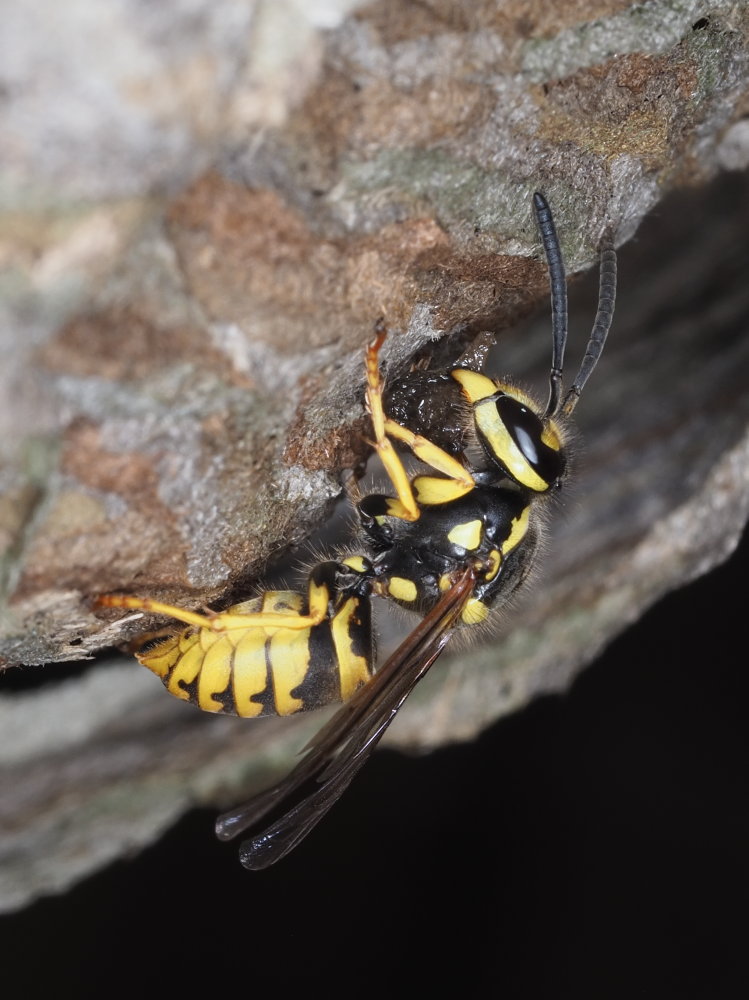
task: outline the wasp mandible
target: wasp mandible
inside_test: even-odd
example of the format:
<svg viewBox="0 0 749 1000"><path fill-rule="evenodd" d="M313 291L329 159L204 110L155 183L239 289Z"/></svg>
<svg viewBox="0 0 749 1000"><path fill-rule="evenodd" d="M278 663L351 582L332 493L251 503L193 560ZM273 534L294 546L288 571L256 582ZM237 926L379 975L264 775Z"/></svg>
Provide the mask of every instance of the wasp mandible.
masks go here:
<svg viewBox="0 0 749 1000"><path fill-rule="evenodd" d="M168 616L188 626L140 650L137 659L160 677L169 692L206 710L244 716L289 715L342 701L343 705L308 745L298 766L278 784L217 819L217 835L224 841L250 830L239 851L244 867L261 870L283 857L316 825L365 763L408 694L439 655L454 630L484 623L492 608L505 603L527 578L537 553L546 501L560 489L567 473L566 424L601 353L612 322L616 287L616 253L607 237L601 256L598 311L583 360L571 388L564 394L562 381L567 332L566 275L552 215L544 196L537 192L532 199L550 276L552 312L552 358L547 405L541 406L516 386L460 365L444 371L415 371L384 391L378 356L387 332L381 320L366 353L366 399L375 445L395 495L372 493L355 503L365 551L320 562L310 571L306 592L270 591L220 612L198 613L144 598L116 595L99 597L98 606L140 609ZM370 603L376 595L419 613L423 619L376 673ZM460 431L445 434L422 424L423 397L436 392L460 418ZM399 450L406 448L427 468L413 477L407 472Z"/></svg>

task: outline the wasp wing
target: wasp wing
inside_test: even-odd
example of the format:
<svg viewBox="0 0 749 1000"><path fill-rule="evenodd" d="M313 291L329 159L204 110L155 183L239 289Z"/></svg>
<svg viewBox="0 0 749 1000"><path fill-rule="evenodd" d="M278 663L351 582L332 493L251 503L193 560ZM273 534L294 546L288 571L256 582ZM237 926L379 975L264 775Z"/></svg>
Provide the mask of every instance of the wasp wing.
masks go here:
<svg viewBox="0 0 749 1000"><path fill-rule="evenodd" d="M240 849L240 860L246 868L258 870L268 867L286 855L313 829L345 790L368 759L408 695L441 653L459 619L474 588L476 574L469 568L465 570L368 683L343 705L306 747L304 757L285 778L244 805L219 817L215 830L220 839L228 840L256 825L270 813L282 810L281 815L267 827L243 842Z"/></svg>

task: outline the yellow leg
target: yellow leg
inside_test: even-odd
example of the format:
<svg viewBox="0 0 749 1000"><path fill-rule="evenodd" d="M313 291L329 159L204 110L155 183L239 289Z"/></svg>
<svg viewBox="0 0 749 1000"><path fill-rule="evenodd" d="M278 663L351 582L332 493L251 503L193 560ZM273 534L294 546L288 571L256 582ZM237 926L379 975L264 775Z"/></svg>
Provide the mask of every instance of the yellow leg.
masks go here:
<svg viewBox="0 0 749 1000"><path fill-rule="evenodd" d="M302 630L319 625L327 616L331 592L326 584L310 579L308 586L308 600L309 612L304 615L294 612L285 613L275 612L260 612L244 614L222 613L215 616L220 622L220 627L210 626L217 631L230 630L236 628L283 628L297 630Z"/></svg>
<svg viewBox="0 0 749 1000"><path fill-rule="evenodd" d="M376 338L369 344L366 357L367 389L366 397L375 437L375 446L396 492L402 511L402 519L409 521L418 520L420 514L408 476L401 460L386 433L386 422L382 402L382 383L379 367L379 351L386 336L386 328L378 322Z"/></svg>
<svg viewBox="0 0 749 1000"><path fill-rule="evenodd" d="M203 628L212 628L212 618L207 615L203 615L147 598L139 598L127 595L103 595L95 599L94 603L95 607L118 607L139 610L150 611L157 614L164 614L190 625Z"/></svg>
<svg viewBox="0 0 749 1000"><path fill-rule="evenodd" d="M468 491L475 487L475 481L466 468L456 459L421 435L417 435L388 418L385 421L385 431L388 436L396 439L406 444L421 461L454 480Z"/></svg>
<svg viewBox="0 0 749 1000"><path fill-rule="evenodd" d="M421 435L417 435L385 416L382 401L382 383L379 366L379 351L386 336L386 329L382 323L378 323L376 337L368 347L366 359L367 383L367 405L371 415L375 438L375 445L395 490L399 503L397 516L405 520L416 521L420 515L413 488L400 457L390 441L393 438L407 445L420 460L457 483L456 496L471 491L475 484L474 479L459 461Z"/></svg>
<svg viewBox="0 0 749 1000"><path fill-rule="evenodd" d="M100 607L119 607L149 611L158 614L163 614L189 625L218 632L234 629L263 628L283 628L302 630L319 624L325 618L325 608L311 604L311 614L301 615L295 613L261 612L245 614L218 613L200 614L154 600L123 595L105 595L96 599L95 604Z"/></svg>

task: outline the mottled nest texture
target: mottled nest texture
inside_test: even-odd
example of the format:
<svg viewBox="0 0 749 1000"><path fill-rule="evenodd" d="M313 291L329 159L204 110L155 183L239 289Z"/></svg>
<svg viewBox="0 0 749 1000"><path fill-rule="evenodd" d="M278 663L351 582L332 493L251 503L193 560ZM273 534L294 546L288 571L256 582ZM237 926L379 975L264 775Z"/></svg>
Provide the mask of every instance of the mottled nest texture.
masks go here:
<svg viewBox="0 0 749 1000"><path fill-rule="evenodd" d="M199 17L121 3L119 60L103 59L97 43L113 14L91 2L62 17L54 62L21 11L9 17L0 46L35 37L27 68L6 60L12 96L0 121L2 301L0 395L0 655L8 689L2 697L4 844L0 894L9 906L65 885L133 844L145 843L193 802L229 802L262 783L320 721L260 724L206 717L164 695L157 681L125 658L103 661L60 685L61 661L81 660L126 641L159 621L92 610L92 598L111 591L132 592L191 607L221 607L272 579L280 558L289 583L303 583L295 565L334 544L353 544L347 517L322 536L346 479L370 454L363 402L363 352L377 317L386 316L391 332L382 355L388 376L451 363L481 334L498 339L487 368L544 393L550 355L547 274L532 213L532 191L542 190L552 205L569 274L595 269L603 233L612 232L622 254L615 331L578 409L573 483L555 512L544 560L529 594L503 617L500 635L448 659L399 721L397 739L414 747L467 737L539 692L563 689L600 648L666 591L704 572L731 552L747 518L749 360L746 220L749 216L749 13L744 5L687 2L441 3L309 4L305 15L286 3L206 4ZM569 367L577 367L595 311L595 273L572 293Z"/></svg>

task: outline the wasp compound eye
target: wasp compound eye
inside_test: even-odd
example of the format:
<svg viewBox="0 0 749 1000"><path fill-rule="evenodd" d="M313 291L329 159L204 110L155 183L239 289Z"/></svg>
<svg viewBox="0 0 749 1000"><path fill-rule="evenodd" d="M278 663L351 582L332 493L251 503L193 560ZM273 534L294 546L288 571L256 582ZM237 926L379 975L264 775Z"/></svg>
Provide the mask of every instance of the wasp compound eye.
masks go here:
<svg viewBox="0 0 749 1000"><path fill-rule="evenodd" d="M558 435L551 425L543 420L527 405L513 396L504 393L495 398L494 402L499 422L505 433L489 442L492 448L494 459L510 472L513 478L535 490L541 492L558 483L565 470L565 458Z"/></svg>

